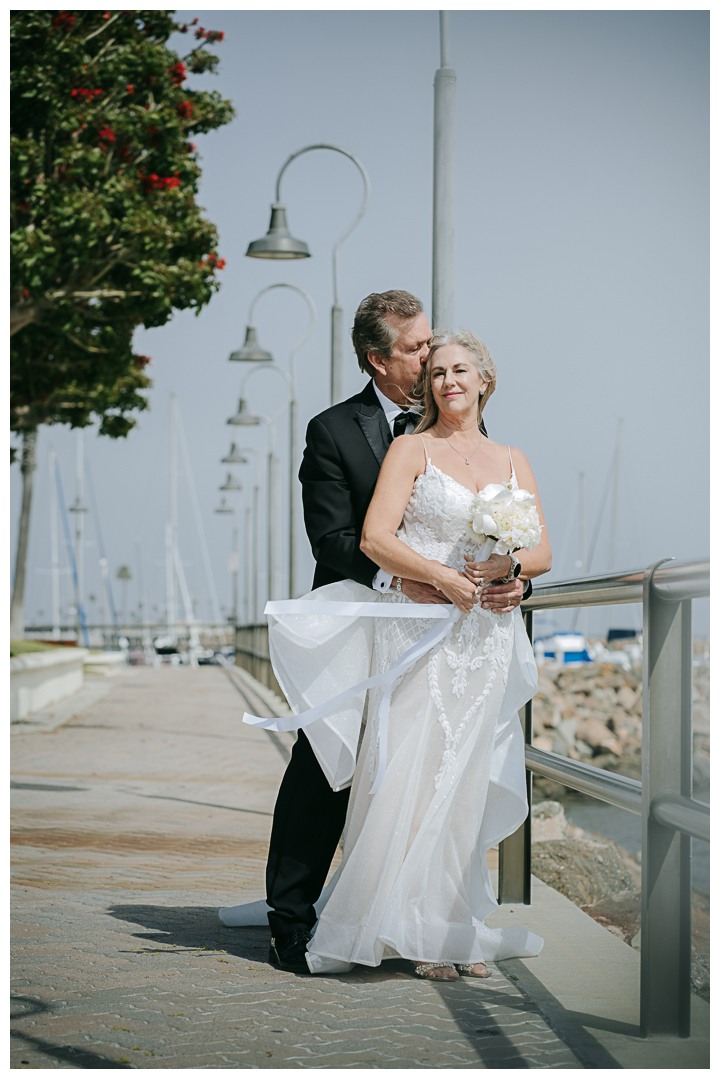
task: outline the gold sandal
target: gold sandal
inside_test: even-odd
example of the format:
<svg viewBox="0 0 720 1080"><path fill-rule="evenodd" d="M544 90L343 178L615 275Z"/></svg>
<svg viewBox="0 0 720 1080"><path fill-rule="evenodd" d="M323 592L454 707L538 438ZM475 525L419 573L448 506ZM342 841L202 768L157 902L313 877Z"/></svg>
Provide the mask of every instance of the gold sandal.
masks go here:
<svg viewBox="0 0 720 1080"><path fill-rule="evenodd" d="M455 966L452 962L446 962L440 961L431 963L415 963L415 974L419 977L433 979L436 981L452 981L458 977ZM453 975L432 976L428 975L432 970L453 969Z"/></svg>
<svg viewBox="0 0 720 1080"><path fill-rule="evenodd" d="M455 964L456 968L460 974L478 978L490 978L490 973L484 962L480 961L473 964ZM480 973L473 970L478 966L479 963L485 968L484 973Z"/></svg>

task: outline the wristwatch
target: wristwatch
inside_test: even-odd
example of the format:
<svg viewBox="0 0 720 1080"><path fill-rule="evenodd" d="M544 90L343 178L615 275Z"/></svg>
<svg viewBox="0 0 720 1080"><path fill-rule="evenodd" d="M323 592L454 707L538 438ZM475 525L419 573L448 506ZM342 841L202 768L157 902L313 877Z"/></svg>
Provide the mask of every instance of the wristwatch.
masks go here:
<svg viewBox="0 0 720 1080"><path fill-rule="evenodd" d="M522 568L519 560L514 554L508 553L511 563L511 567L509 573L503 578L499 579L501 583L506 583L518 577Z"/></svg>

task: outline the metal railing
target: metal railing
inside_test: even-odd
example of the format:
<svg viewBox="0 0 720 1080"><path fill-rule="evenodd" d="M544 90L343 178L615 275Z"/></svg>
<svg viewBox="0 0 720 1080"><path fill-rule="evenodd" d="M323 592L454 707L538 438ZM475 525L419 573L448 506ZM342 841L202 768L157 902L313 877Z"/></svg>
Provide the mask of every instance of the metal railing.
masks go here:
<svg viewBox="0 0 720 1080"><path fill-rule="evenodd" d="M237 626L235 630L235 664L247 671L265 686L277 694L284 700L284 695L274 674L269 653L268 628L267 623Z"/></svg>
<svg viewBox="0 0 720 1080"><path fill-rule="evenodd" d="M692 798L692 598L709 595L709 563L701 561L676 562L663 559L647 568L538 586L522 606L529 639L533 640L533 611L582 606L643 602L643 668L642 783L532 746L532 700L525 706L521 719L525 733L528 803L531 808L531 773L535 773L642 816L641 985L640 1022L642 1035L690 1036L691 961L691 880L690 837L709 841L709 807ZM531 809L524 824L500 845L499 874L499 903L531 903Z"/></svg>

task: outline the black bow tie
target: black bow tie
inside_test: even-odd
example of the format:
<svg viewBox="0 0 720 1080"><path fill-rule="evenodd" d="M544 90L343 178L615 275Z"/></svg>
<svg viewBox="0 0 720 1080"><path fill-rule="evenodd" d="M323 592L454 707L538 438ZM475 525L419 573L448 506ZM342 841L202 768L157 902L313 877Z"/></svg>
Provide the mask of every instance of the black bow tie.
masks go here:
<svg viewBox="0 0 720 1080"><path fill-rule="evenodd" d="M415 417L409 409L400 413L395 419L393 425L393 437L396 438L401 435L405 434L408 428L412 434L415 426Z"/></svg>

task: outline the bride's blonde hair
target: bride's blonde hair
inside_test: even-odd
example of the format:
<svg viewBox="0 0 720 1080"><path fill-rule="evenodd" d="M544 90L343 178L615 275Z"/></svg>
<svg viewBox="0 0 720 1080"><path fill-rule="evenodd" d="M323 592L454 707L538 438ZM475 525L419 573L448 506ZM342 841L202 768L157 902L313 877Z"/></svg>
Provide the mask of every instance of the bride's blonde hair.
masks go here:
<svg viewBox="0 0 720 1080"><path fill-rule="evenodd" d="M438 418L438 408L432 392L431 370L434 353L443 346L453 344L458 345L467 350L483 382L487 383L486 389L478 399L478 427L481 423L484 408L496 387L497 371L495 363L486 345L468 330L463 329L455 332L447 331L434 331L429 353L420 378L411 391L413 406L421 415L422 419L414 429L416 434L426 430L434 425Z"/></svg>

